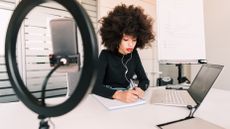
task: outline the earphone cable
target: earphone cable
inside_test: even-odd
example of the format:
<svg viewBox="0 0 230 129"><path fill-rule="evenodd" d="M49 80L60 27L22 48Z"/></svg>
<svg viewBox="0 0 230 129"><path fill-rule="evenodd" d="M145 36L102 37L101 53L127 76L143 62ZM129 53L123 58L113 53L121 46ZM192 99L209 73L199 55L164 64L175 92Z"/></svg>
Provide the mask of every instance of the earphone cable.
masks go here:
<svg viewBox="0 0 230 129"><path fill-rule="evenodd" d="M132 52L128 60L124 63L124 54L121 59L122 64L125 68L126 70L124 75L126 80L127 80L129 84L131 83L129 79L127 77L128 69L127 64L132 58Z"/></svg>

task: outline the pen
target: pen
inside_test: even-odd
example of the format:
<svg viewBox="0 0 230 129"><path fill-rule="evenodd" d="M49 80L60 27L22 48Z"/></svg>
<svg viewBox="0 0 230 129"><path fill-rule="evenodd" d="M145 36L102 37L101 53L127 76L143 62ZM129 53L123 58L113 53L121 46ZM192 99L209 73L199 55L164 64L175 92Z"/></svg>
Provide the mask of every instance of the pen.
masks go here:
<svg viewBox="0 0 230 129"><path fill-rule="evenodd" d="M130 79L130 84L129 89L134 89L136 86L132 79Z"/></svg>
<svg viewBox="0 0 230 129"><path fill-rule="evenodd" d="M132 90L136 90L134 89L138 86L132 81L134 80L130 79L130 88L128 89ZM137 99L143 100L145 99L140 97L136 94L133 94L139 98Z"/></svg>

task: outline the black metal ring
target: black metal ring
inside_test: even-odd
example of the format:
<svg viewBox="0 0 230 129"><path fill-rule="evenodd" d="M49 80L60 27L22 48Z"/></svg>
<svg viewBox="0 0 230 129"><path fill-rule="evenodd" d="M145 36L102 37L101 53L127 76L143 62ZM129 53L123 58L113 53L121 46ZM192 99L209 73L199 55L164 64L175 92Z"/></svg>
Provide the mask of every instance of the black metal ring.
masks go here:
<svg viewBox="0 0 230 129"><path fill-rule="evenodd" d="M49 1L47 0L22 0L16 8L13 13L8 26L5 44L5 57L7 70L11 84L17 95L20 100L29 108L33 111L40 115L47 117L53 117L62 115L68 112L78 105L84 97L96 83L97 75L97 68L96 70L97 64L98 52L96 36L91 22L88 16L82 6L75 0L53 0L65 7L72 15L77 23L81 33L83 42L84 58L83 66L82 71L79 82L76 87L71 96L64 102L60 104L52 106L44 106L29 92L24 83L21 77L17 66L16 55L16 49L17 37L21 24L28 13L36 6L40 5L40 4Z"/></svg>

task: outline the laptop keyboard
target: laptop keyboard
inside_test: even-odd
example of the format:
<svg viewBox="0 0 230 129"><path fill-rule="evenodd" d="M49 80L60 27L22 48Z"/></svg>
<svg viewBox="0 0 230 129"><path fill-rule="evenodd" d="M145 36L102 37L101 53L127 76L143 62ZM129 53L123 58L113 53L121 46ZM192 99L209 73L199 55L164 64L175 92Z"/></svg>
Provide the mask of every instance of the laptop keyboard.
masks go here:
<svg viewBox="0 0 230 129"><path fill-rule="evenodd" d="M174 103L177 104L185 104L190 102L190 101L189 97L188 97L186 92L188 91L182 92L184 91L174 90L164 90L167 91L163 93L165 93L165 103L174 104Z"/></svg>
<svg viewBox="0 0 230 129"><path fill-rule="evenodd" d="M157 89L159 90L154 90L151 97L151 103L165 104L168 105L168 104L170 105L196 105L196 104L190 96L186 90L173 90ZM191 103L192 101L192 104Z"/></svg>

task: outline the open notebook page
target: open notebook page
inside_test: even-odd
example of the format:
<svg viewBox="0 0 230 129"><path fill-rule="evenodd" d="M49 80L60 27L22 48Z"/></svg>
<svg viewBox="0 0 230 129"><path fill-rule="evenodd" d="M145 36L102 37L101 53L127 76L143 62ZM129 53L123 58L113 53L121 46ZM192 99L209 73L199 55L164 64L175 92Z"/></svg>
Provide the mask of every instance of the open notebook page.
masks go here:
<svg viewBox="0 0 230 129"><path fill-rule="evenodd" d="M110 99L103 97L93 94L91 95L95 98L109 110L112 110L124 108L135 106L143 104L147 103L146 102L144 99L140 99L136 102L130 103L125 103L118 100L112 99Z"/></svg>

